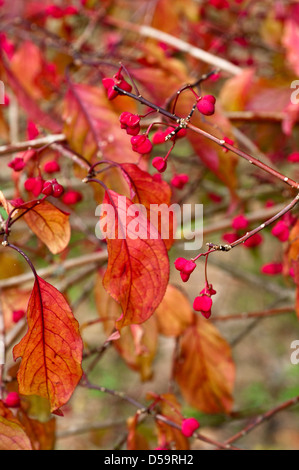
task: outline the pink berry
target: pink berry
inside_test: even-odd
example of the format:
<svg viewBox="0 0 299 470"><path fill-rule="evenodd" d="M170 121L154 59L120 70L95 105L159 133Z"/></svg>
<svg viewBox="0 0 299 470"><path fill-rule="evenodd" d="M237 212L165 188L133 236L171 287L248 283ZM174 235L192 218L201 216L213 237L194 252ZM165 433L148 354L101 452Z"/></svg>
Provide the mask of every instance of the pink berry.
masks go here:
<svg viewBox="0 0 299 470"><path fill-rule="evenodd" d="M155 132L152 137L152 141L154 145L156 145L160 144L165 143L165 141L166 133L160 130L156 132Z"/></svg>
<svg viewBox="0 0 299 470"><path fill-rule="evenodd" d="M29 178L25 181L24 186L27 191L32 193L35 197L38 197L42 191L44 183L44 182L40 177L37 177L33 178Z"/></svg>
<svg viewBox="0 0 299 470"><path fill-rule="evenodd" d="M112 100L118 96L118 91L114 89L114 86L117 86L123 90L129 92L133 89L132 88L130 84L126 82L119 70L119 72L112 77L114 78L103 78L102 83L107 92L108 100Z"/></svg>
<svg viewBox="0 0 299 470"><path fill-rule="evenodd" d="M197 108L201 114L208 116L210 116L214 114L215 110L215 105L210 101L204 98L203 98L199 100L197 104Z"/></svg>
<svg viewBox="0 0 299 470"><path fill-rule="evenodd" d="M247 218L243 215L238 215L240 216L235 217L232 222L232 227L236 230L242 230L247 228L249 224L249 222Z"/></svg>
<svg viewBox="0 0 299 470"><path fill-rule="evenodd" d="M45 172L51 174L60 171L60 166L57 161L53 160L54 161L49 161L44 164L44 170Z"/></svg>
<svg viewBox="0 0 299 470"><path fill-rule="evenodd" d="M288 240L289 236L289 228L287 224L283 221L279 221L273 228L271 232L272 234L273 235L278 238L281 242L284 242Z"/></svg>
<svg viewBox="0 0 299 470"><path fill-rule="evenodd" d="M202 98L205 100L209 101L210 103L215 104L216 102L216 98L212 95L206 95Z"/></svg>
<svg viewBox="0 0 299 470"><path fill-rule="evenodd" d="M80 192L72 190L69 190L63 195L62 202L67 205L73 205L78 203L81 202L82 198L82 194Z"/></svg>
<svg viewBox="0 0 299 470"><path fill-rule="evenodd" d="M18 323L25 315L25 311L23 310L15 310L14 312L13 310L12 318L14 323Z"/></svg>
<svg viewBox="0 0 299 470"><path fill-rule="evenodd" d="M141 154L146 154L151 152L152 148L152 144L146 135L136 135L131 138L131 142L133 151L134 151Z"/></svg>
<svg viewBox="0 0 299 470"><path fill-rule="evenodd" d="M175 267L178 271L183 271L184 268L187 260L185 258L181 257L180 257L176 259L174 263Z"/></svg>
<svg viewBox="0 0 299 470"><path fill-rule="evenodd" d="M195 269L196 268L196 264L194 261L185 259L186 258L179 257L181 258L177 258L174 264L176 269L179 271L180 271L189 276L190 276Z"/></svg>
<svg viewBox="0 0 299 470"><path fill-rule="evenodd" d="M276 275L282 273L283 267L282 263L268 263L270 264L263 265L261 269L261 271L263 274L272 275Z"/></svg>
<svg viewBox="0 0 299 470"><path fill-rule="evenodd" d="M58 198L64 193L64 189L63 186L57 183L54 183L53 186L53 197Z"/></svg>
<svg viewBox="0 0 299 470"><path fill-rule="evenodd" d="M30 121L28 121L27 128L27 135L29 140L33 140L34 139L39 135L39 131L37 127L34 122Z"/></svg>
<svg viewBox="0 0 299 470"><path fill-rule="evenodd" d="M182 189L189 180L189 176L185 174L178 174L173 177L171 181L171 184L178 189Z"/></svg>
<svg viewBox="0 0 299 470"><path fill-rule="evenodd" d="M184 272L180 272L180 276L183 282L187 282L189 280L190 276L191 275Z"/></svg>
<svg viewBox="0 0 299 470"><path fill-rule="evenodd" d="M294 163L298 163L299 161L299 152L295 152L291 154L290 154L287 159L289 162Z"/></svg>
<svg viewBox="0 0 299 470"><path fill-rule="evenodd" d="M244 242L244 245L248 248L253 248L258 246L262 243L263 239L263 237L258 233L257 233L253 235L248 239Z"/></svg>
<svg viewBox="0 0 299 470"><path fill-rule="evenodd" d="M200 426L200 423L194 418L187 418L182 421L181 429L182 433L185 437L191 437L194 433Z"/></svg>
<svg viewBox="0 0 299 470"><path fill-rule="evenodd" d="M155 157L152 162L152 166L158 171L161 173L162 173L166 170L167 166L167 162L161 157Z"/></svg>
<svg viewBox="0 0 299 470"><path fill-rule="evenodd" d="M207 295L202 295L197 297L196 297L193 304L193 307L195 311L205 312L206 313L210 312L213 302L211 298Z"/></svg>
<svg viewBox="0 0 299 470"><path fill-rule="evenodd" d="M20 398L17 392L9 392L4 402L6 406L11 408L15 408L20 406Z"/></svg>
<svg viewBox="0 0 299 470"><path fill-rule="evenodd" d="M25 166L25 162L24 162L23 158L15 157L8 165L8 167L12 168L15 172L18 172L23 170Z"/></svg>
<svg viewBox="0 0 299 470"><path fill-rule="evenodd" d="M47 196L51 196L53 193L53 188L52 183L47 181L44 185L42 190L42 194L43 194Z"/></svg>

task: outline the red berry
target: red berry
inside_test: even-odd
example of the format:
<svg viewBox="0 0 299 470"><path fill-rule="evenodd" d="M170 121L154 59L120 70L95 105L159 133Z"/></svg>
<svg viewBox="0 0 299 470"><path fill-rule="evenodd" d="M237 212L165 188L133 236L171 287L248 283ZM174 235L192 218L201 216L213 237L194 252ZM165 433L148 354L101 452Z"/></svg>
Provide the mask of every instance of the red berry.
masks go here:
<svg viewBox="0 0 299 470"><path fill-rule="evenodd" d="M152 138L152 140L153 144L157 145L162 143L166 143L165 142L166 133L160 130L156 132L155 133Z"/></svg>
<svg viewBox="0 0 299 470"><path fill-rule="evenodd" d="M35 139L39 134L39 131L37 127L34 122L30 121L28 121L27 127L27 131L28 139L31 140Z"/></svg>
<svg viewBox="0 0 299 470"><path fill-rule="evenodd" d="M46 195L47 196L51 196L53 193L53 187L51 182L47 181L47 183L46 181L43 187L42 194Z"/></svg>
<svg viewBox="0 0 299 470"><path fill-rule="evenodd" d="M215 104L210 101L212 100L206 99L204 96L203 98L199 100L197 104L197 108L203 115L210 116L214 114L215 110Z"/></svg>
<svg viewBox="0 0 299 470"><path fill-rule="evenodd" d="M12 168L14 171L18 172L23 170L25 166L25 162L24 162L23 158L16 157L16 158L11 161L8 165L8 167Z"/></svg>
<svg viewBox="0 0 299 470"><path fill-rule="evenodd" d="M114 86L117 86L125 91L126 91L130 92L132 89L131 85L125 81L121 73L119 72L112 77L114 78L103 78L102 83L107 92L108 100L112 100L117 97L119 93L114 88Z"/></svg>
<svg viewBox="0 0 299 470"><path fill-rule="evenodd" d="M191 275L184 272L180 272L180 275L183 282L187 282L189 280L190 276Z"/></svg>
<svg viewBox="0 0 299 470"><path fill-rule="evenodd" d="M189 276L190 276L195 269L196 268L196 264L194 261L185 259L186 258L179 257L181 258L177 258L174 264L176 269L181 272Z"/></svg>
<svg viewBox="0 0 299 470"><path fill-rule="evenodd" d="M53 160L54 161L49 161L44 164L44 168L43 168L45 172L51 174L60 171L60 166L57 161Z"/></svg>
<svg viewBox="0 0 299 470"><path fill-rule="evenodd" d="M121 128L126 129L127 134L135 136L139 134L140 130L140 117L139 115L135 115L129 112L123 112L120 117Z"/></svg>
<svg viewBox="0 0 299 470"><path fill-rule="evenodd" d="M155 157L152 162L152 166L158 171L161 173L162 173L166 170L167 166L167 162L161 157Z"/></svg>
<svg viewBox="0 0 299 470"><path fill-rule="evenodd" d="M133 150L141 154L146 154L151 152L152 148L152 144L146 135L136 135L131 138L131 142Z"/></svg>
<svg viewBox="0 0 299 470"><path fill-rule="evenodd" d="M284 242L288 240L289 236L289 228L287 224L283 221L279 221L273 228L271 232L272 234L273 235L278 238L281 242Z"/></svg>
<svg viewBox="0 0 299 470"><path fill-rule="evenodd" d="M242 215L238 215L240 216L235 217L232 222L232 227L236 230L242 230L247 228L249 224L249 223L248 219L244 216Z"/></svg>
<svg viewBox="0 0 299 470"><path fill-rule="evenodd" d="M283 269L283 267L282 263L268 263L270 264L263 265L261 269L261 272L264 274L270 275L274 275L282 273Z"/></svg>
<svg viewBox="0 0 299 470"><path fill-rule="evenodd" d="M14 207L18 207L22 205L23 203L24 205L24 202L22 198L17 198L9 201L12 206Z"/></svg>
<svg viewBox="0 0 299 470"><path fill-rule="evenodd" d="M175 176L174 176L171 181L171 184L178 189L182 189L189 180L189 176L186 174L179 174Z"/></svg>
<svg viewBox="0 0 299 470"><path fill-rule="evenodd" d="M194 418L188 418L183 420L181 427L182 434L186 437L191 437L194 433L200 426L200 423Z"/></svg>
<svg viewBox="0 0 299 470"><path fill-rule="evenodd" d="M216 102L216 98L212 95L206 95L202 98L205 100L209 101L210 103L215 104Z"/></svg>
<svg viewBox="0 0 299 470"><path fill-rule="evenodd" d="M115 99L118 95L118 92L113 88L115 85L115 81L111 78L105 78L101 80L104 87L106 90L108 99L111 100Z"/></svg>
<svg viewBox="0 0 299 470"><path fill-rule="evenodd" d="M244 245L248 248L253 248L258 246L262 243L263 239L263 237L258 233L256 233L244 242Z"/></svg>
<svg viewBox="0 0 299 470"><path fill-rule="evenodd" d="M63 186L57 183L54 183L53 186L53 197L57 198L61 196L64 192L64 190Z"/></svg>
<svg viewBox="0 0 299 470"><path fill-rule="evenodd" d="M195 298L193 305L194 310L206 313L210 312L212 305L213 302L210 296L204 294Z"/></svg>
<svg viewBox="0 0 299 470"><path fill-rule="evenodd" d="M27 191L32 193L35 197L38 197L42 191L44 183L44 181L39 177L35 177L37 178L29 178L25 181L24 186Z"/></svg>
<svg viewBox="0 0 299 470"><path fill-rule="evenodd" d="M14 312L13 310L12 318L14 323L18 323L25 315L25 311L23 310L15 310Z"/></svg>
<svg viewBox="0 0 299 470"><path fill-rule="evenodd" d="M64 190L63 186L58 183L56 179L51 179L53 180L47 181L45 182L43 186L42 193L43 194L47 196L51 196L51 195L56 198L60 197L63 194Z"/></svg>
<svg viewBox="0 0 299 470"><path fill-rule="evenodd" d="M299 152L295 152L291 154L290 154L287 159L289 162L294 163L298 163L299 161Z"/></svg>
<svg viewBox="0 0 299 470"><path fill-rule="evenodd" d="M20 398L17 392L9 392L4 402L6 406L11 408L15 408L20 406Z"/></svg>
<svg viewBox="0 0 299 470"><path fill-rule="evenodd" d="M72 190L69 190L63 195L62 202L67 205L72 205L76 204L82 200L82 195L80 192Z"/></svg>

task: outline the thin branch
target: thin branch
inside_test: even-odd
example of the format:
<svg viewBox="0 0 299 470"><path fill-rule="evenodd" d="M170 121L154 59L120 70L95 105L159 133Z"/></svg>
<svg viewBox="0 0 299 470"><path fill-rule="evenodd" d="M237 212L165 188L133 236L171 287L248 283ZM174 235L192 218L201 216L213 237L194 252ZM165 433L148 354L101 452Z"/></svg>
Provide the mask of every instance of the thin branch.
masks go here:
<svg viewBox="0 0 299 470"><path fill-rule="evenodd" d="M137 25L133 23L127 22L120 19L109 16L110 17L105 17L104 21L110 24L139 34L145 37L154 39L163 42L180 51L186 53L202 62L204 62L222 70L232 75L237 75L241 74L243 70L239 67L228 61L210 53L193 45L174 36L152 27L145 25Z"/></svg>
<svg viewBox="0 0 299 470"><path fill-rule="evenodd" d="M104 252L98 252L85 255L75 258L70 259L60 263L56 263L36 271L39 277L46 278L51 276L60 275L66 271L88 264L92 263L96 264L100 264L107 261L108 257L107 252L103 251ZM31 272L27 272L27 273L6 279L0 281L0 289L3 288L14 287L32 280L33 276Z"/></svg>
<svg viewBox="0 0 299 470"><path fill-rule="evenodd" d="M231 444L234 442L247 435L258 426L260 425L274 416L278 413L298 404L299 402L299 396L298 396L286 401L274 408L259 416L254 419L244 428L226 441L226 444Z"/></svg>
<svg viewBox="0 0 299 470"><path fill-rule="evenodd" d="M267 310L254 312L244 312L239 314L235 314L222 316L215 316L211 318L211 322L219 322L239 320L247 320L253 318L264 318L293 313L294 313L294 306L286 306L288 307L275 308Z"/></svg>
<svg viewBox="0 0 299 470"><path fill-rule="evenodd" d="M157 420L163 422L168 425L172 427L181 431L181 426L162 415L156 413L148 407L149 408L145 408L142 404L133 398L122 392L117 391L103 386L97 386L90 383L85 376L81 381L81 385L91 390L96 390L100 392L108 394L120 399L126 401L132 405L137 408L137 412L141 417L145 414L151 415ZM194 437L206 443L218 448L225 450L240 450L240 449L230 445L230 443L223 444L213 439L203 435L200 433L195 433Z"/></svg>
<svg viewBox="0 0 299 470"><path fill-rule="evenodd" d="M64 134L53 134L48 136L26 141L0 146L0 156L3 156L17 152L43 147L44 145L48 145L59 142L63 142L67 139Z"/></svg>

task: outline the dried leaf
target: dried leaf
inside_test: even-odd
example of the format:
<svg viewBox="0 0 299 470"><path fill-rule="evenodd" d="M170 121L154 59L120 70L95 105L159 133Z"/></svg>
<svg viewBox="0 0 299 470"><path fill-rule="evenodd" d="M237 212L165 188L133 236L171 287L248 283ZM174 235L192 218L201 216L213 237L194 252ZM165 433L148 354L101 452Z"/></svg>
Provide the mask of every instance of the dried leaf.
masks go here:
<svg viewBox="0 0 299 470"><path fill-rule="evenodd" d="M186 401L195 408L206 413L230 413L233 405L233 399L232 395L235 377L235 366L232 357L230 346L215 327L214 325L207 321L195 316L194 324L187 329L181 337L179 346L180 348L179 354L175 361L174 368L174 376Z"/></svg>
<svg viewBox="0 0 299 470"><path fill-rule="evenodd" d="M165 336L176 337L180 336L185 330L188 327L192 324L193 316L193 311L189 301L185 295L176 287L169 284L164 297L157 309L155 313L158 323L159 332Z"/></svg>
<svg viewBox="0 0 299 470"><path fill-rule="evenodd" d="M53 254L57 254L63 251L69 244L71 234L71 230L69 220L69 214L62 211L47 201L43 201L40 205L35 202L25 203L20 210L24 210L31 209L24 214L24 219L28 225L35 234L48 248Z"/></svg>

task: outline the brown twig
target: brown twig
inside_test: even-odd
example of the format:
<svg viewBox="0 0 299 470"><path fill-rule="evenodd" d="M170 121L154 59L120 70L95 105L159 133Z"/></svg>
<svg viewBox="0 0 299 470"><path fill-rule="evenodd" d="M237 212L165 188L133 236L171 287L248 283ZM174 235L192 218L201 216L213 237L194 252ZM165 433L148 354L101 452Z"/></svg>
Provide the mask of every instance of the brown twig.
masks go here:
<svg viewBox="0 0 299 470"><path fill-rule="evenodd" d="M227 440L226 439L226 444L231 444L243 437L247 435L258 426L270 419L278 413L298 404L299 402L299 396L298 396L286 401L272 409L257 417L252 420L247 426Z"/></svg>

